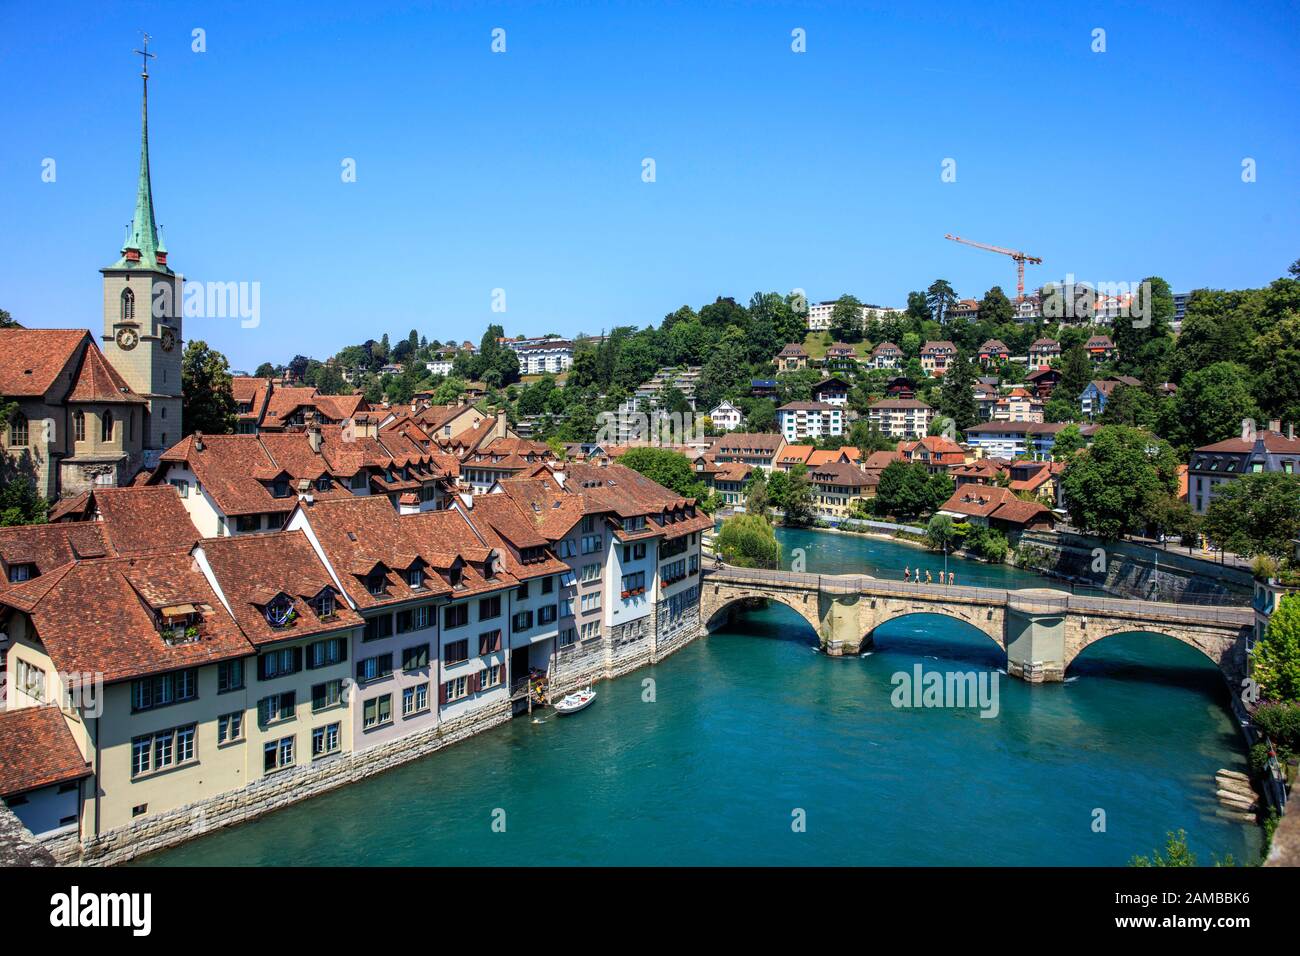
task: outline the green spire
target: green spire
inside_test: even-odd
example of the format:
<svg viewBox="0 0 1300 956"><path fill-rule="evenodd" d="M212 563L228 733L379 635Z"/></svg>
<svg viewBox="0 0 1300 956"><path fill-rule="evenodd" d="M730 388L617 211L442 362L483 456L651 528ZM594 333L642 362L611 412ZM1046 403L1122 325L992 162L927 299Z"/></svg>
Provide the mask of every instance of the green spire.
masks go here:
<svg viewBox="0 0 1300 956"><path fill-rule="evenodd" d="M147 59L154 55L147 53L147 35L145 41L145 50L141 52L145 65L141 75L143 81L141 145L136 204L132 222L122 252L122 259L113 267L136 268L171 273L166 264L166 248L160 241L154 213L149 162L147 84L149 76L147 69ZM162 252L162 261L158 260Z"/></svg>

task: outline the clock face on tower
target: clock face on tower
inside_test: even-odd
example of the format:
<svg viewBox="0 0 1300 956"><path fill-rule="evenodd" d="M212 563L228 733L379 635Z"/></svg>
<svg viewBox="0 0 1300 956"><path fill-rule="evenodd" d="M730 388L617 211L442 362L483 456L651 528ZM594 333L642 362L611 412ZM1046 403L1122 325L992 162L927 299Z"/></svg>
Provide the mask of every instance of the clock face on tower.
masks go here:
<svg viewBox="0 0 1300 956"><path fill-rule="evenodd" d="M175 334L170 328L164 328L161 333L160 342L162 349L167 352L171 352L175 345Z"/></svg>
<svg viewBox="0 0 1300 956"><path fill-rule="evenodd" d="M123 328L118 330L115 337L118 347L125 351L129 351L135 348L138 343L139 339L138 333L133 329L129 328Z"/></svg>

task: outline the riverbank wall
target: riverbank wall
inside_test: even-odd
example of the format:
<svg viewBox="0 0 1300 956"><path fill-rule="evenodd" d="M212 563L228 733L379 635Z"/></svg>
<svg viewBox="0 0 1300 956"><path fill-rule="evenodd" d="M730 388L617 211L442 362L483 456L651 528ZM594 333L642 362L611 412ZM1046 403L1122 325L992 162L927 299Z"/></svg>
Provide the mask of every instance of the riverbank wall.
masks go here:
<svg viewBox="0 0 1300 956"><path fill-rule="evenodd" d="M370 748L278 772L255 781L242 788L153 815L88 840L79 840L75 834L60 836L44 842L41 848L61 865L117 865L175 846L220 829L251 821L269 813L422 758L511 720L514 704L509 700L450 722ZM697 605L692 611L650 628L645 636L617 638L610 635L573 645L558 657L553 667L549 690L551 699L594 681L619 677L668 657L702 635Z"/></svg>
<svg viewBox="0 0 1300 956"><path fill-rule="evenodd" d="M1091 536L1070 532L1025 532L1019 536L1009 559L1016 566L1062 580L1085 584L1119 596L1160 602L1250 603L1254 585L1250 571L1218 565L1176 552L1129 542L1108 542Z"/></svg>

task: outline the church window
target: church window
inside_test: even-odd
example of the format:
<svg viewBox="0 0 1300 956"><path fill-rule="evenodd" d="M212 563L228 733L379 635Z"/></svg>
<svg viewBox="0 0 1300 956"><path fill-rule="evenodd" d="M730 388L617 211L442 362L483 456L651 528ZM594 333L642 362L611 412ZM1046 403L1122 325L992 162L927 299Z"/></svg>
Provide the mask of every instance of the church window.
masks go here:
<svg viewBox="0 0 1300 956"><path fill-rule="evenodd" d="M127 288L123 290L121 297L121 319L124 321L130 321L134 320L135 299L133 290Z"/></svg>
<svg viewBox="0 0 1300 956"><path fill-rule="evenodd" d="M114 420L111 410L106 410L102 418L101 439L104 443L113 441Z"/></svg>
<svg viewBox="0 0 1300 956"><path fill-rule="evenodd" d="M9 430L9 447L27 447L29 438L28 427L28 419L22 413L18 413L11 420Z"/></svg>
<svg viewBox="0 0 1300 956"><path fill-rule="evenodd" d="M78 410L74 412L73 421L74 441L85 441L85 415L83 411Z"/></svg>

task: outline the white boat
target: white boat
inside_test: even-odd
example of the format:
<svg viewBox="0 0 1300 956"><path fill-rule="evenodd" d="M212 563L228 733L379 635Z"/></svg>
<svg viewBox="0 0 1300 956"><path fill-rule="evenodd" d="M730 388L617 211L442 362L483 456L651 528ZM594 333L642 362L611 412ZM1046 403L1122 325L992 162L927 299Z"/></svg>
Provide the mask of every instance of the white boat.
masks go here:
<svg viewBox="0 0 1300 956"><path fill-rule="evenodd" d="M589 687L571 693L555 703L554 708L559 715L567 715L579 712L592 704L596 697L596 693Z"/></svg>

